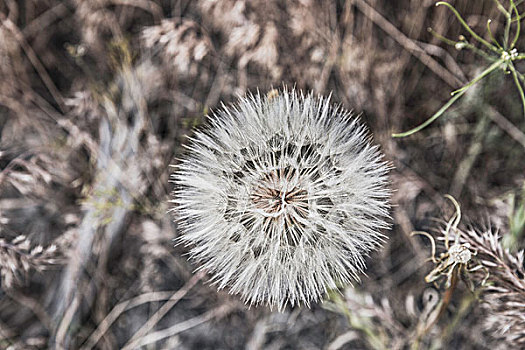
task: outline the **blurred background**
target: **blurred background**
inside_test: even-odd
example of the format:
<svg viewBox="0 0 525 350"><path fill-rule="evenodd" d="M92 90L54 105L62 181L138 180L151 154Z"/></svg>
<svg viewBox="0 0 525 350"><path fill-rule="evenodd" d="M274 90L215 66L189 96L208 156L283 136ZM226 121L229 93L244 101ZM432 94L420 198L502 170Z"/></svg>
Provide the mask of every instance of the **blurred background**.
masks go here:
<svg viewBox="0 0 525 350"><path fill-rule="evenodd" d="M524 248L525 126L520 95L512 76L499 69L468 90L444 115L426 129L407 138L392 138L391 133L409 130L427 119L449 100L451 92L471 80L492 63L473 51L439 40L428 28L456 42L463 36L481 50L450 10L427 0L342 0L336 1L216 0L0 0L0 349L410 349L493 349L518 348L525 343L525 319L521 337L495 332L485 322L492 312L461 282L452 294L423 280L432 269L429 240L409 235L415 230L435 231L455 210L442 195L449 193L461 203L465 226L497 230L511 253ZM202 124L208 113L250 91L265 92L285 86L331 96L333 102L359 113L392 165L392 229L383 249L367 258L368 271L360 283L331 296L331 300L311 307L291 307L281 313L264 307L247 308L237 297L216 289L186 260L187 247L172 245L178 234L170 212L170 167L193 128ZM488 41L487 20L492 18L491 29L498 41L505 36L505 9L511 8L509 1L451 0L470 27ZM452 298L435 322L428 319L444 296ZM513 271L521 279L522 260ZM518 52L525 44L521 36L516 45ZM516 70L525 69L517 60Z"/></svg>

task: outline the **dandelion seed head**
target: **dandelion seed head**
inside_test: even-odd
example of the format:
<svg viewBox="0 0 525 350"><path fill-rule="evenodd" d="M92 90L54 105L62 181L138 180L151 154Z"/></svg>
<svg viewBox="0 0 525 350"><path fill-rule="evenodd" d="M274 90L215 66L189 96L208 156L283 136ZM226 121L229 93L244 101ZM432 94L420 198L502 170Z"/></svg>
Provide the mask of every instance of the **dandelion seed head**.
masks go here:
<svg viewBox="0 0 525 350"><path fill-rule="evenodd" d="M387 228L390 192L387 186L388 166L378 148L372 144L367 130L353 114L333 105L328 99L285 90L276 95L262 96L258 94L243 98L234 106L226 107L210 117L208 127L195 133L187 147L188 151L183 157L172 177L176 187L173 200L181 242L191 247L190 256L209 272L219 289L228 288L231 293L238 294L249 304L267 304L281 309L285 306L315 302L330 290L359 279L365 267L365 255L379 247L384 238L380 230Z"/></svg>

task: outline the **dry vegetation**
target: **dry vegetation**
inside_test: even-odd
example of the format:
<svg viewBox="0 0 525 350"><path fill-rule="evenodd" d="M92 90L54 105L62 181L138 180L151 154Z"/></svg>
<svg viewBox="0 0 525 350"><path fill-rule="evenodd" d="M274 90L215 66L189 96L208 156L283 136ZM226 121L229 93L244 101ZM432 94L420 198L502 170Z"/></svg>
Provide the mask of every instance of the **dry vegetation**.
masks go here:
<svg viewBox="0 0 525 350"><path fill-rule="evenodd" d="M488 64L470 52L449 47L428 33L427 26L452 39L466 33L445 7L435 8L433 0L380 1L376 0L331 1L227 0L2 0L0 8L0 348L114 349L118 348L179 349L366 349L425 348L500 349L525 347L525 288L523 259L525 215L525 124L519 95L509 75L495 73L469 90L446 114L428 128L406 139L393 139L390 133L408 130L433 114L449 97L449 93L479 73ZM369 257L367 275L359 285L331 295L331 301L308 308L292 307L281 313L262 307L248 309L239 299L206 284L206 274L195 274L184 256L188 248L171 244L178 233L168 212L169 166L192 128L202 123L208 110L256 88L264 92L284 84L326 95L347 108L365 112L362 117L395 167L391 174L394 193L393 226L383 250ZM442 197L448 192L461 203L464 217L474 220L473 228L463 227L462 241L477 253L476 261L491 272L484 286L484 271L473 271L474 291L460 280L451 288L424 283L431 268L429 241L410 232L424 229L440 237L445 226L432 218L450 218L455 209ZM504 32L504 19L494 0L459 0L452 2L476 32L485 35L487 18L496 38ZM523 35L517 43L518 50L525 50ZM437 239L438 253L444 250L443 242Z"/></svg>

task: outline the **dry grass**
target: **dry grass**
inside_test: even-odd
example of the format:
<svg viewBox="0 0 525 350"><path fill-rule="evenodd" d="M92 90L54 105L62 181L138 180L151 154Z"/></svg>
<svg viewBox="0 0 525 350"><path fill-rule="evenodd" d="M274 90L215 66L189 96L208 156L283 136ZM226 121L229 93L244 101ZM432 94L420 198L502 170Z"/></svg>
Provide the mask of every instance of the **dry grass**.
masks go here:
<svg viewBox="0 0 525 350"><path fill-rule="evenodd" d="M515 348L524 341L523 298L523 257L516 252L525 247L524 235L507 217L523 199L525 127L520 101L511 79L499 74L478 85L434 125L409 138L393 140L389 135L420 124L447 100L451 91L470 79L486 64L470 53L446 46L427 33L427 26L453 39L464 32L445 8L434 8L434 2L417 0L293 1L71 0L65 1L7 0L0 3L0 269L2 277L0 296L0 348L18 349L55 348L112 349L126 347L199 349L264 348L338 349L347 348ZM262 307L247 309L237 298L211 289L203 275L194 275L185 257L186 248L171 244L178 232L167 213L169 165L193 127L201 124L207 111L250 90L266 91L284 84L329 95L348 109L364 111L363 118L395 167L392 174L394 227L386 248L368 259L368 276L361 284L312 309L290 308L279 314ZM430 269L427 242L409 234L414 230L434 228L433 217L442 217L441 209L448 210L442 195L451 192L461 203L465 217L489 221L512 246L507 254L493 231L466 230L464 237L478 253L480 261L492 271L487 288L473 293L460 282L441 316L434 322L432 311L448 293L423 282ZM456 7L479 34L486 32L486 19L493 18L491 27L496 36L501 35L503 20L492 1L456 0Z"/></svg>

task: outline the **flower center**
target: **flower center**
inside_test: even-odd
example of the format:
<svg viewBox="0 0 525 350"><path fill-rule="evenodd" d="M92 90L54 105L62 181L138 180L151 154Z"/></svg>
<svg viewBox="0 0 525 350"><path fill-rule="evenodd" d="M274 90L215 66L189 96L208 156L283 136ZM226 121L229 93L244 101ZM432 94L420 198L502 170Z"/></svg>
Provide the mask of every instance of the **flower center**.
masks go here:
<svg viewBox="0 0 525 350"><path fill-rule="evenodd" d="M260 214L264 217L263 228L266 234L272 236L279 232L285 236L286 240L289 245L296 245L301 237L305 226L305 219L308 215L309 206L308 201L308 193L301 185L298 176L297 170L291 167L281 169L275 169L268 172L262 176L252 191L250 198L256 212Z"/></svg>
<svg viewBox="0 0 525 350"><path fill-rule="evenodd" d="M308 208L307 191L300 186L296 177L297 171L292 168L273 170L267 173L262 177L253 191L251 196L251 200L255 207L269 216L276 217L290 210L297 210L303 212L306 216Z"/></svg>

